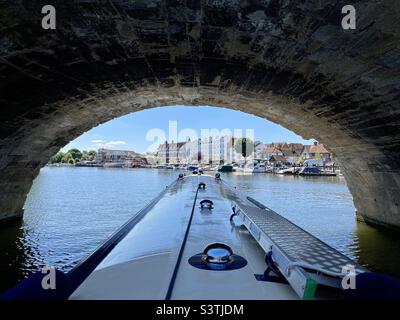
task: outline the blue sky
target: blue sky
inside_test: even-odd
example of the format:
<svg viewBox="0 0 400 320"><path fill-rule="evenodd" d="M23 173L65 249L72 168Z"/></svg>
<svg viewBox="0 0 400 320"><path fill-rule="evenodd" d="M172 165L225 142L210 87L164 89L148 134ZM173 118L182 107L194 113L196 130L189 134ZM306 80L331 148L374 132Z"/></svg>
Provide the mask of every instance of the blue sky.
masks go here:
<svg viewBox="0 0 400 320"><path fill-rule="evenodd" d="M61 150L65 151L75 147L81 150L96 150L101 147L124 150L133 150L139 152L153 151L160 142L167 140L185 140L191 135L189 131L183 129L192 129L192 135L195 131L199 137L206 133L203 129L215 129L230 132L235 136L250 136L254 135L254 139L267 143L280 141L295 142L310 144L311 140L306 140L281 126L274 123L252 115L228 109L212 107L197 107L176 106L155 108L129 114L125 116L112 120L90 130L71 142Z"/></svg>

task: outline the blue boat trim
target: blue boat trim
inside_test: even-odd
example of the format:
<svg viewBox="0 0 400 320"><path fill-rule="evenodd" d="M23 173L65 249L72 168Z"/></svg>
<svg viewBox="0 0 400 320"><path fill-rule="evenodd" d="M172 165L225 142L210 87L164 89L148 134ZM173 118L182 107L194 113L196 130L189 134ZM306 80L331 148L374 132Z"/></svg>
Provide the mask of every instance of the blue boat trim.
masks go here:
<svg viewBox="0 0 400 320"><path fill-rule="evenodd" d="M70 280L67 274L57 270L55 270L55 277L56 289L44 289L42 286L42 280L48 274L44 274L40 271L33 274L23 281L19 283L4 293L0 298L1 301L7 301L16 300L20 301L25 300L67 300L71 292Z"/></svg>

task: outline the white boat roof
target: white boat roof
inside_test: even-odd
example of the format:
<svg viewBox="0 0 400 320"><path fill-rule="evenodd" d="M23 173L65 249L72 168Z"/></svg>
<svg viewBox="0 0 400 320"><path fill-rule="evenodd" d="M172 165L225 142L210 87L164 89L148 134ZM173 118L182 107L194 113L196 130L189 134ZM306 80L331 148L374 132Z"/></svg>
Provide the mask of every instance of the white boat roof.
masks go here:
<svg viewBox="0 0 400 320"><path fill-rule="evenodd" d="M266 268L264 251L244 227L236 227L232 225L229 218L232 213L232 194L223 183L219 183L212 176L198 175L186 177L171 185L160 199L130 232L115 247L108 255L71 295L69 299L165 299L169 291L171 299L299 299L289 284L261 281L256 280L255 274L263 274ZM242 256L247 261L247 265L241 269L220 271L199 269L188 263L189 258L204 251L206 246L216 242L229 245L235 254ZM210 200L215 204L212 210L202 210L199 205L200 201L206 199ZM193 208L193 216L179 264L177 262ZM205 182L206 189L198 191L196 204L193 206L199 182ZM177 276L172 279L175 270Z"/></svg>

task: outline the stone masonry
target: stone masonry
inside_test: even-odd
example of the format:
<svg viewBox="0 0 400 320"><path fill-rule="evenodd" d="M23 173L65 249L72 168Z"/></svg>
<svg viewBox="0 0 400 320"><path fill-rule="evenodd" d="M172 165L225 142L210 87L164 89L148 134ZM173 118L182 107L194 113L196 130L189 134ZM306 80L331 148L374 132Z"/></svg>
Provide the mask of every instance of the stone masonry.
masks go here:
<svg viewBox="0 0 400 320"><path fill-rule="evenodd" d="M57 11L57 30L45 30L41 27L42 7L47 1L28 0L0 1L0 219L4 220L22 216L24 202L34 179L51 156L70 141L91 128L116 117L147 108L171 105L211 105L240 110L274 121L307 138L315 138L326 146L337 158L344 173L358 212L367 222L381 226L400 227L400 8L397 2L388 0L350 1L357 10L357 30L343 30L341 26L341 8L349 2L337 0L206 0L109 0L51 1Z"/></svg>

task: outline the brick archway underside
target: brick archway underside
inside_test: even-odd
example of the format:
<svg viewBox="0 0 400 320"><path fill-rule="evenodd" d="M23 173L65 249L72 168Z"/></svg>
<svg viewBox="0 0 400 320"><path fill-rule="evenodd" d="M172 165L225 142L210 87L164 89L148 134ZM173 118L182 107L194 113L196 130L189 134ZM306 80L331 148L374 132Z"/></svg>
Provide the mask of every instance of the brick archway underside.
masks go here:
<svg viewBox="0 0 400 320"><path fill-rule="evenodd" d="M0 12L0 220L21 216L24 202L33 180L52 155L71 140L100 123L128 113L157 106L176 105L209 105L236 109L274 121L307 138L314 138L325 144L338 160L343 170L357 210L369 222L381 226L400 227L399 193L400 189L400 21L400 8L392 1L354 1L358 16L356 31L344 31L340 26L342 1L229 0L223 1L158 1L88 1L53 1L57 11L57 30L43 30L40 26L42 1L17 1L1 5Z"/></svg>

